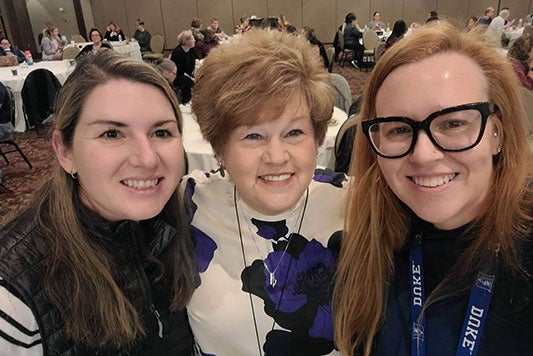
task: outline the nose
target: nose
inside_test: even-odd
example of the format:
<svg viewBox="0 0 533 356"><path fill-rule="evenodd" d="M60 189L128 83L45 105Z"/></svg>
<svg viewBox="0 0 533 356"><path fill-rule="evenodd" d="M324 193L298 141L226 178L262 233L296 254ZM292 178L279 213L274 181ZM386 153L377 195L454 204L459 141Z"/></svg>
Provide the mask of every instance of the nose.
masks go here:
<svg viewBox="0 0 533 356"><path fill-rule="evenodd" d="M427 133L420 129L415 146L413 150L409 156L410 161L417 164L424 164L439 160L444 157L444 152L440 150L437 146L435 146L427 134Z"/></svg>
<svg viewBox="0 0 533 356"><path fill-rule="evenodd" d="M159 161L159 157L155 143L151 141L149 137L143 137L136 139L132 140L129 148L130 152L129 158L129 162L132 166L136 167L140 167L148 169L151 169L156 167Z"/></svg>
<svg viewBox="0 0 533 356"><path fill-rule="evenodd" d="M272 138L267 144L264 151L263 156L263 160L267 163L272 164L279 165L283 164L289 160L289 154L287 150L286 144L276 138Z"/></svg>

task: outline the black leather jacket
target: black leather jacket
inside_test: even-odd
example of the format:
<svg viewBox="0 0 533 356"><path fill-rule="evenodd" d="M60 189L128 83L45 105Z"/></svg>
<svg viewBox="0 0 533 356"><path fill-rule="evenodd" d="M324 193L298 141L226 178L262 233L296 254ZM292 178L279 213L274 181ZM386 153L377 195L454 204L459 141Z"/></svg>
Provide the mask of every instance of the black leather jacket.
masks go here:
<svg viewBox="0 0 533 356"><path fill-rule="evenodd" d="M176 236L176 230L161 219L156 218L138 223L130 221L123 221L105 226L105 233L98 242L104 246L115 259L117 270L112 272L118 284L139 312L146 334L127 347L121 349L109 348L96 350L72 341L66 334L60 310L47 299L42 281L49 261L49 253L47 241L38 230L33 220L33 211L27 211L0 230L0 275L7 284L7 288L21 299L31 309L39 327L44 355L191 355L193 343L192 333L189 326L186 311L182 310L173 313L169 311L170 291L167 285L152 283L154 270L148 258L157 258Z"/></svg>

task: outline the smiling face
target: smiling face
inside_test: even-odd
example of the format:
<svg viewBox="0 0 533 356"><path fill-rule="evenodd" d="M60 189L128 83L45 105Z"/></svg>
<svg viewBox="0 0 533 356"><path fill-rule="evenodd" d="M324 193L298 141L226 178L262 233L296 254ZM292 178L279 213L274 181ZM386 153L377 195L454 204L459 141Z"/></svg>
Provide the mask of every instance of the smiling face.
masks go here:
<svg viewBox="0 0 533 356"><path fill-rule="evenodd" d="M99 44L101 43L102 39L98 31L92 31L90 35L90 37L93 43L98 45Z"/></svg>
<svg viewBox="0 0 533 356"><path fill-rule="evenodd" d="M219 157L234 181L238 193L249 206L264 214L271 215L279 214L294 206L301 197L309 185L314 173L317 148L314 131L307 105L297 100L291 102L280 116L252 126L242 126L237 128L232 132L221 156ZM272 116L271 110L267 108L259 116L268 118Z"/></svg>
<svg viewBox="0 0 533 356"><path fill-rule="evenodd" d="M60 163L66 172L77 172L81 198L89 208L110 221L115 221L127 219L137 221L153 217L161 211L175 190L184 168L182 143L175 115L169 100L161 91L150 85L122 79L115 79L97 87L86 97L74 134L72 149L63 146L58 132L54 133L54 147Z"/></svg>
<svg viewBox="0 0 533 356"><path fill-rule="evenodd" d="M472 149L462 152L444 152L434 146L425 132L419 131L416 145L413 151L405 157L393 159L378 157L378 163L387 183L396 196L410 208L416 215L442 229L451 229L464 225L478 216L483 211L483 202L490 188L493 169L493 156L498 153L499 137L494 135L497 131L494 119L489 117L484 135L480 143ZM424 120L427 116L436 111L461 104L488 101L488 83L478 65L468 58L457 54L449 53L435 55L416 63L403 65L392 72L383 82L376 99L376 113L377 117L394 116L406 116L418 121Z"/></svg>

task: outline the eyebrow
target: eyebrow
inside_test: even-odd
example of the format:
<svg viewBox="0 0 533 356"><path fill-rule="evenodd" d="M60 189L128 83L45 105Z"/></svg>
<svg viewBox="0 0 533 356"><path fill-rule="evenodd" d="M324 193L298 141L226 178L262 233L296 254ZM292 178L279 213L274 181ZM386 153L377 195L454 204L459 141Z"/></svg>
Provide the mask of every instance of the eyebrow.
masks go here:
<svg viewBox="0 0 533 356"><path fill-rule="evenodd" d="M106 120L102 119L103 120L97 120L92 122L87 125L89 126L106 125L110 126L123 127L127 127L128 125L127 123L119 121L110 120ZM159 127L169 123L174 124L178 124L177 120L163 120L155 122L152 126L153 127Z"/></svg>

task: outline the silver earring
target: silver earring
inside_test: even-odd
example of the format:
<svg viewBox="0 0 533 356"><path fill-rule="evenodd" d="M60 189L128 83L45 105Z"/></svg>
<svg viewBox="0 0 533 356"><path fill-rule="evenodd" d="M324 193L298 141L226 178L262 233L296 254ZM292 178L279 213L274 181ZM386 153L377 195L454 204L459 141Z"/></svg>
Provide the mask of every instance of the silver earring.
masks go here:
<svg viewBox="0 0 533 356"><path fill-rule="evenodd" d="M493 133L494 137L497 137L499 135L497 134L499 133L495 132Z"/></svg>
<svg viewBox="0 0 533 356"><path fill-rule="evenodd" d="M73 171L72 171L69 173L72 178L72 179L77 180L78 178L78 173Z"/></svg>
<svg viewBox="0 0 533 356"><path fill-rule="evenodd" d="M499 154L502 150L503 149L500 145L497 149L497 153Z"/></svg>

